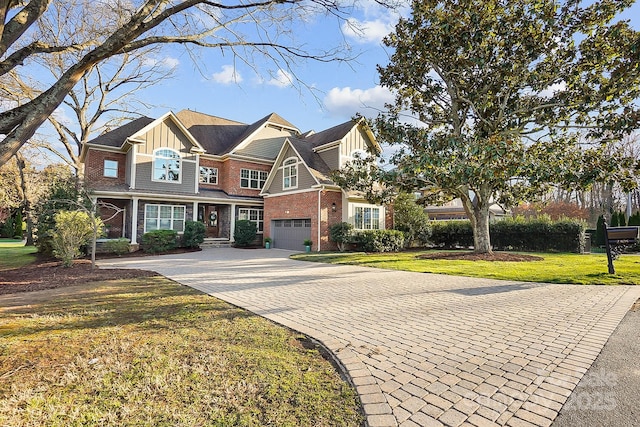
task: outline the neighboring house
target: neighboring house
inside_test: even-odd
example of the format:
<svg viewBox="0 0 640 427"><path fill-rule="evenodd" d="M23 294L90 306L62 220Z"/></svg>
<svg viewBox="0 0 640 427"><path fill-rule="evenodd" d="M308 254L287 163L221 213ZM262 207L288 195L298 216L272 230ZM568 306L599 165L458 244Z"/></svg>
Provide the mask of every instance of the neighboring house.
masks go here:
<svg viewBox="0 0 640 427"><path fill-rule="evenodd" d="M126 237L136 246L145 232L160 229L172 229L182 233L186 220L195 220L205 223L207 240L233 243L233 232L236 220L247 219L256 224L260 238L271 236L275 248L302 250L304 239L313 240L313 250L326 250L336 248L328 238L328 229L334 223L344 221L352 223L356 229L383 229L391 225L385 207L368 204L365 200L336 186L329 177L331 171L340 167L356 153L380 149L371 132L362 122L351 121L318 133L310 132L302 133L293 125L274 113L252 124L246 124L187 110L175 114L170 112L157 119L142 117L89 141L83 148L81 155L86 183L94 198L101 202L101 215L106 221L109 238Z"/></svg>
<svg viewBox="0 0 640 427"><path fill-rule="evenodd" d="M468 219L462 203L461 199L455 199L442 205L429 205L425 207L425 211L431 220L449 220ZM492 204L489 209L490 220L498 220L508 216L508 213L501 207L497 204Z"/></svg>

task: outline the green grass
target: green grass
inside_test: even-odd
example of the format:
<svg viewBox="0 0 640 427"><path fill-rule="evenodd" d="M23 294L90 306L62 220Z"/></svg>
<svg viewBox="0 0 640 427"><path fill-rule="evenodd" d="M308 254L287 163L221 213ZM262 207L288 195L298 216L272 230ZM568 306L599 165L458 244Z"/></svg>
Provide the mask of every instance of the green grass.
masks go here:
<svg viewBox="0 0 640 427"><path fill-rule="evenodd" d="M363 422L356 393L318 351L306 344L305 337L231 305L160 277L102 282L38 292L0 296L0 425L23 426L31 425L64 426L104 425L167 426L358 426Z"/></svg>
<svg viewBox="0 0 640 427"><path fill-rule="evenodd" d="M22 267L35 261L35 254L38 250L32 246L24 246L24 242L20 240L8 239L0 239L0 271Z"/></svg>
<svg viewBox="0 0 640 427"><path fill-rule="evenodd" d="M503 262L448 260L435 260L417 259L416 257L424 252L409 251L400 253L367 254L363 253L329 253L293 255L292 258L299 260L343 264L347 264L399 270L508 280L553 283L623 285L640 285L640 255L623 255L614 262L616 275L608 274L606 254L591 254L543 253L529 254L543 257L544 261L520 262Z"/></svg>

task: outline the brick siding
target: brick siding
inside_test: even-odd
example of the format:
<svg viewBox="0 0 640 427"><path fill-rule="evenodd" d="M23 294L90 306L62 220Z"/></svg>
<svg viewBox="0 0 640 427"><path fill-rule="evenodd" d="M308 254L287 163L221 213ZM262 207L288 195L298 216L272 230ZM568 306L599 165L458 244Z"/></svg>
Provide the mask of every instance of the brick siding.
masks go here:
<svg viewBox="0 0 640 427"><path fill-rule="evenodd" d="M85 169L84 171L86 182L93 186L101 188L111 186L116 186L125 184L126 154L122 153L116 153L92 149L88 149L85 160ZM104 177L104 160L113 160L118 162L118 178Z"/></svg>

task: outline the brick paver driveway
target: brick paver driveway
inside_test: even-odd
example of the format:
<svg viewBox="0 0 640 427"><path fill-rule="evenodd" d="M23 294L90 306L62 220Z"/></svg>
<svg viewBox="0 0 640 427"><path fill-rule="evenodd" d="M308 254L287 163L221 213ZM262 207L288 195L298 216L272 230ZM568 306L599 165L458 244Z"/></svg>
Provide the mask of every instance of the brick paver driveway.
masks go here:
<svg viewBox="0 0 640 427"><path fill-rule="evenodd" d="M369 426L493 425L548 426L629 308L640 296L640 287L579 286L520 283L289 261L290 252L277 250L206 249L190 254L99 262L102 267L112 266L149 269L316 338L332 351L347 370L361 397Z"/></svg>

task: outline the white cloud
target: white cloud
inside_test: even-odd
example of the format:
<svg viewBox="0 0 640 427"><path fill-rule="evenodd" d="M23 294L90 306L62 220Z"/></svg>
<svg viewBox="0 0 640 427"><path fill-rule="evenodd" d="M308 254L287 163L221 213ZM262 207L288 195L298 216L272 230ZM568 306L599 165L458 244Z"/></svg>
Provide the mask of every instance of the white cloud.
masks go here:
<svg viewBox="0 0 640 427"><path fill-rule="evenodd" d="M283 88L288 87L293 85L294 78L293 78L292 74L284 70L279 69L274 77L267 82L267 84L278 87Z"/></svg>
<svg viewBox="0 0 640 427"><path fill-rule="evenodd" d="M380 43L384 37L393 31L395 24L385 19L366 20L362 21L355 18L350 18L342 25L342 30L346 36L360 43Z"/></svg>
<svg viewBox="0 0 640 427"><path fill-rule="evenodd" d="M368 89L351 89L350 87L340 88L336 87L330 90L324 100L324 106L331 116L351 117L358 112L364 115L375 115L378 111L383 110L385 103L391 103L394 99L393 95L387 88L377 85Z"/></svg>
<svg viewBox="0 0 640 427"><path fill-rule="evenodd" d="M243 81L242 77L233 65L222 65L222 71L218 73L215 73L211 76L216 83L225 84L239 83Z"/></svg>
<svg viewBox="0 0 640 427"><path fill-rule="evenodd" d="M153 57L145 57L142 62L142 65L148 67L159 67L169 69L173 69L177 67L180 63L178 59L168 56L160 59Z"/></svg>
<svg viewBox="0 0 640 427"><path fill-rule="evenodd" d="M559 82L561 83L556 83L552 85L541 91L538 95L542 97L549 98L551 98L555 93L560 92L566 91L566 83L564 82Z"/></svg>

